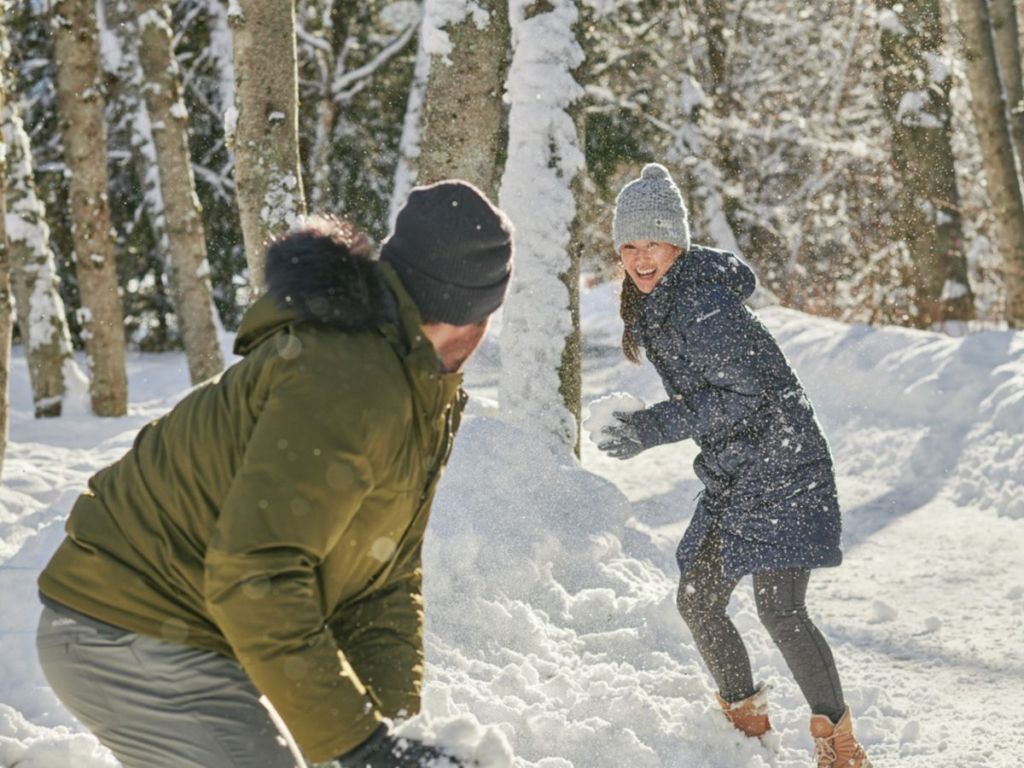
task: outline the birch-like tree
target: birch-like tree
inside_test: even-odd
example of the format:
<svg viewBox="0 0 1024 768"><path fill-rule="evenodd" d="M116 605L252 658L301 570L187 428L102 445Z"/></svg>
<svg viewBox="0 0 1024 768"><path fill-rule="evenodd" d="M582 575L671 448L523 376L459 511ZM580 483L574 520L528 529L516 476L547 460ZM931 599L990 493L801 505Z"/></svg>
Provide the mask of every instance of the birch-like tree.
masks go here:
<svg viewBox="0 0 1024 768"><path fill-rule="evenodd" d="M939 0L882 0L880 18L880 54L883 65L882 104L891 127L892 159L898 187L893 210L896 233L908 249L912 269L909 280L914 289L913 321L918 327L927 328L947 320L965 321L973 318L973 297L969 284L951 139L950 70L946 62Z"/></svg>
<svg viewBox="0 0 1024 768"><path fill-rule="evenodd" d="M107 194L106 133L103 110L103 84L100 77L99 46L94 3L87 0L57 0L52 7L52 31L57 68L56 89L65 162L69 176L68 190L73 228L75 263L82 303L79 316L91 373L90 395L94 412L102 416L125 415L127 408L127 379L125 367L125 341Z"/></svg>
<svg viewBox="0 0 1024 768"><path fill-rule="evenodd" d="M340 210L377 235L386 226L384 207L390 188L396 156L393 149L399 133L394 117L396 103L408 93L407 60L423 14L413 3L393 3L384 0L356 3L344 0L299 0L297 11L301 122L306 173L304 186L310 211Z"/></svg>
<svg viewBox="0 0 1024 768"><path fill-rule="evenodd" d="M422 32L423 50L430 58L422 116L423 122L419 155L415 162L417 184L427 184L446 178L460 178L471 182L492 197L496 194L501 173L500 160L503 150L505 115L502 93L509 62L510 36L507 0L480 0L463 4L426 0Z"/></svg>
<svg viewBox="0 0 1024 768"><path fill-rule="evenodd" d="M5 225L6 145L2 132L0 134L0 478L2 473L9 432L9 378L13 324L9 255ZM6 12L6 0L0 0L0 110L4 108L5 98L6 71L9 47L3 16Z"/></svg>
<svg viewBox="0 0 1024 768"><path fill-rule="evenodd" d="M1006 301L1005 314L1008 323L1013 327L1024 327L1024 198L1009 121L1008 107L995 48L988 0L957 0L956 9L964 41L966 68L971 94L971 107L978 136L997 237L1003 254Z"/></svg>
<svg viewBox="0 0 1024 768"><path fill-rule="evenodd" d="M188 142L188 114L182 102L180 76L173 50L168 7L162 0L139 0L139 55L145 80L143 91L157 157L160 188L170 260L168 265L175 307L185 349L192 383L198 383L223 370L223 361L217 337L217 323L209 279L210 272L202 214L195 188Z"/></svg>
<svg viewBox="0 0 1024 768"><path fill-rule="evenodd" d="M993 41L1008 110L1011 134L1020 164L1024 151L1024 77L1022 73L1020 32L1016 0L989 0L990 16Z"/></svg>
<svg viewBox="0 0 1024 768"><path fill-rule="evenodd" d="M585 164L577 127L577 108L584 91L573 76L584 56L576 38L577 6L570 0L554 0L542 3L511 1L512 56L507 85L509 105L508 155L500 187L499 203L516 225L515 241L516 259L511 286L504 306L500 344L502 364L499 392L501 411L506 418L544 436L568 450L578 449L580 401L579 388L578 255L572 241L577 211L572 185Z"/></svg>
<svg viewBox="0 0 1024 768"><path fill-rule="evenodd" d="M269 241L291 228L305 212L299 152L295 6L294 0L238 0L229 11L233 42L236 104L225 117L225 129L235 157L235 183L251 284L257 293L263 290L263 250Z"/></svg>
<svg viewBox="0 0 1024 768"><path fill-rule="evenodd" d="M64 303L59 292L59 280L43 203L38 197L34 181L31 147L11 89L7 89L10 95L2 113L3 137L7 150L6 227L11 266L11 277L19 328L28 363L36 418L61 415L65 394L70 384L77 387L85 379L74 360Z"/></svg>

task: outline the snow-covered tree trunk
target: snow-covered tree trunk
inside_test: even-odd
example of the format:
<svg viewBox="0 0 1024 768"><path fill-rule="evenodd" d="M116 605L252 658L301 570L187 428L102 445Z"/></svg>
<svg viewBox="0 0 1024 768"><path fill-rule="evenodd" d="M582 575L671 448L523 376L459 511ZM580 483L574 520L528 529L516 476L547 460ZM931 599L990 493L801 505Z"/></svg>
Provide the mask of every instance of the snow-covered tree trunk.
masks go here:
<svg viewBox="0 0 1024 768"><path fill-rule="evenodd" d="M1011 327L1024 327L1024 202L1009 123L1005 94L1002 88L989 15L988 0L957 0L956 8L964 40L966 68L971 94L971 105L979 140L998 241L1003 254L1006 301L1005 316Z"/></svg>
<svg viewBox="0 0 1024 768"><path fill-rule="evenodd" d="M505 118L502 91L508 66L510 38L507 0L481 0L452 3L447 0L426 0L422 33L425 52L431 57L422 114L423 126L416 172L417 183L424 184L447 178L460 178L471 182L492 197L497 193Z"/></svg>
<svg viewBox="0 0 1024 768"><path fill-rule="evenodd" d="M892 158L899 189L894 211L898 237L906 243L914 268L912 279L915 290L915 325L925 329L947 320L965 321L974 317L973 297L969 284L951 139L952 135L950 99L951 74L943 52L943 36L939 0L882 0L880 15L880 50L883 64L882 103L892 130Z"/></svg>
<svg viewBox="0 0 1024 768"><path fill-rule="evenodd" d="M91 0L57 0L52 7L52 28L57 69L56 90L65 161L70 178L68 183L77 273L82 301L80 318L91 374L90 394L94 413L103 416L125 415L127 407L127 378L125 368L125 340L107 195L106 132L95 5Z"/></svg>
<svg viewBox="0 0 1024 768"><path fill-rule="evenodd" d="M236 189L251 284L257 294L263 290L263 253L267 243L293 226L305 212L299 153L297 72L294 0L238 0L231 5L229 19L232 29L236 96L235 107L225 115L226 133L235 158Z"/></svg>
<svg viewBox="0 0 1024 768"><path fill-rule="evenodd" d="M79 384L84 376L75 364L64 304L58 289L59 281L44 207L36 192L29 139L13 99L9 98L3 110L3 139L7 147L6 227L12 274L12 283L21 337L26 351L36 417L61 416L64 397L69 383Z"/></svg>
<svg viewBox="0 0 1024 768"><path fill-rule="evenodd" d="M157 161L170 259L169 267L173 297L187 358L192 384L202 381L222 370L223 361L217 336L217 323L209 278L209 265L200 205L196 194L188 142L187 112L181 99L180 77L173 51L168 8L163 0L139 0L138 26L140 37L139 56L146 81L142 89L149 115Z"/></svg>
<svg viewBox="0 0 1024 768"><path fill-rule="evenodd" d="M5 192L7 171L6 162L6 141L0 132L0 476L1 478L8 439L9 421L9 378L13 324L9 254L5 220ZM6 13L6 0L0 0L0 110L4 108L6 79L2 75L6 71L9 46L3 18Z"/></svg>
<svg viewBox="0 0 1024 768"><path fill-rule="evenodd" d="M510 5L513 52L507 87L509 105L508 154L498 200L515 224L515 262L512 283L504 306L500 342L502 365L499 392L502 415L508 420L547 437L555 444L573 451L579 440L579 395L571 390L578 366L578 316L573 313L578 293L576 253L572 245L573 224L577 214L573 190L574 180L585 164L574 117L575 104L584 94L573 73L584 57L575 35L578 13L575 3L569 0L535 3L513 0Z"/></svg>

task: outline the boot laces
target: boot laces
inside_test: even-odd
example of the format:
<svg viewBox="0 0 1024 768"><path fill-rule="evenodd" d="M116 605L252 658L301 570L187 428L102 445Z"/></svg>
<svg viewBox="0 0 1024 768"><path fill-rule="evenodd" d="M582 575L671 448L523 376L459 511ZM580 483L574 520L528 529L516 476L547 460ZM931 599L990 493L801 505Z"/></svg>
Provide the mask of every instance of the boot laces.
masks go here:
<svg viewBox="0 0 1024 768"><path fill-rule="evenodd" d="M838 758L833 743L833 737L819 737L815 739L815 752L818 768L832 768Z"/></svg>

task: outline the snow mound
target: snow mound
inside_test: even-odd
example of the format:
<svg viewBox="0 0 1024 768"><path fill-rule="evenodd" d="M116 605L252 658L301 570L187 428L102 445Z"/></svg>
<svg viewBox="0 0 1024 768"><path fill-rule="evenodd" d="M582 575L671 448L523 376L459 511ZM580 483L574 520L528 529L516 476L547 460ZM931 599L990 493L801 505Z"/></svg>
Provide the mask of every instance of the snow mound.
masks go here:
<svg viewBox="0 0 1024 768"><path fill-rule="evenodd" d="M960 338L896 327L851 326L773 307L760 313L799 373L832 441L840 473L884 477L915 507L945 493L961 505L994 510L999 516L1024 520L1024 334L1011 331L983 331ZM859 464L851 467L849 456Z"/></svg>
<svg viewBox="0 0 1024 768"><path fill-rule="evenodd" d="M664 768L671 765L703 765L709 768L762 768L770 763L764 746L742 739L716 711L707 676L675 608L677 572L653 563L651 540L634 528L636 511L613 485L580 467L572 456L551 451L535 437L505 422L479 415L466 418L433 510L424 549L427 669L423 718L444 718L473 715L503 733L514 751L516 768L587 768L615 763L638 768ZM736 595L737 618L745 627L757 624L752 598L743 590ZM763 632L748 639L762 673L768 640ZM454 751L458 742L440 741Z"/></svg>
<svg viewBox="0 0 1024 768"><path fill-rule="evenodd" d="M27 721L21 713L4 704L0 704L0 766L16 766L22 768L115 768L121 766L106 749L100 746L92 735L75 731L63 726L52 728L41 727Z"/></svg>

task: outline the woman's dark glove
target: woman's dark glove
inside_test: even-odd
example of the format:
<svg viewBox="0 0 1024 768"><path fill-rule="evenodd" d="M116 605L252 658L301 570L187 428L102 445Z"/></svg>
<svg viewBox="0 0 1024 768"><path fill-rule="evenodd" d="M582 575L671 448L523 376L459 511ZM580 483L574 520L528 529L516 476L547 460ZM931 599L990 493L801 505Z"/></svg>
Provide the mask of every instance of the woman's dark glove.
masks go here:
<svg viewBox="0 0 1024 768"><path fill-rule="evenodd" d="M634 457L645 449L636 426L632 422L633 414L624 412L614 412L613 416L618 420L617 424L607 426L602 429L601 434L607 438L598 444L598 448L612 457L622 460Z"/></svg>
<svg viewBox="0 0 1024 768"><path fill-rule="evenodd" d="M379 727L368 739L354 749L337 758L340 768L466 768L465 764L461 762L442 749L392 734L386 724Z"/></svg>

